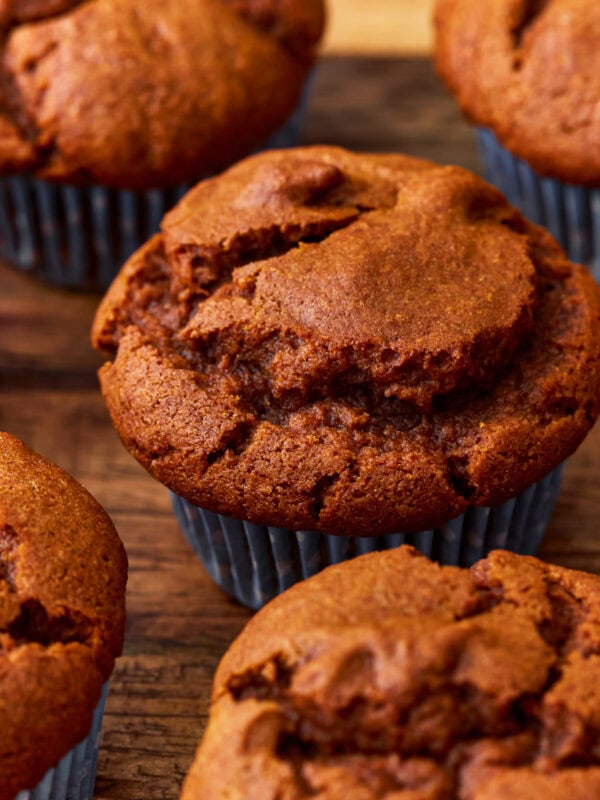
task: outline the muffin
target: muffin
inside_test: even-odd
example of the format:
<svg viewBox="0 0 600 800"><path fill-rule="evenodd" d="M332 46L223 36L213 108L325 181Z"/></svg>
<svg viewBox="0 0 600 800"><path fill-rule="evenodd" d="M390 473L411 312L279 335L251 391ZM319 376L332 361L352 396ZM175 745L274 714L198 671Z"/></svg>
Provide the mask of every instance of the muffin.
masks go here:
<svg viewBox="0 0 600 800"><path fill-rule="evenodd" d="M111 521L95 500L71 477L6 433L0 433L0 800L61 800L92 797L106 683L123 643L125 616L126 555Z"/></svg>
<svg viewBox="0 0 600 800"><path fill-rule="evenodd" d="M494 546L530 553L537 547L552 506L561 463L578 446L598 414L600 399L600 292L586 269L569 263L550 235L521 217L494 188L466 171L397 155L358 155L337 148L317 147L259 154L194 188L164 219L161 230L124 267L98 309L92 341L112 359L99 371L102 390L115 426L128 450L157 478L181 498L174 501L181 523L216 581L254 607L302 577L362 551L409 543L447 563L471 564Z"/></svg>
<svg viewBox="0 0 600 800"><path fill-rule="evenodd" d="M83 288L106 287L126 258L157 230L161 217L190 184L266 144L271 135L278 146L296 144L298 129L297 109L323 27L323 0L89 0L37 0L28 3L0 2L0 29L3 37L0 100L0 257L51 281ZM289 118L289 130L278 133Z"/></svg>
<svg viewBox="0 0 600 800"><path fill-rule="evenodd" d="M183 788L182 800L263 800L307 798L369 800L585 800L600 796L600 578L498 550L469 570L437 566L407 546L383 553L374 553L329 569L284 593L256 615L226 653L215 676L209 724Z"/></svg>
<svg viewBox="0 0 600 800"><path fill-rule="evenodd" d="M587 263L600 281L600 121L596 112L600 101L600 6L592 0L492 0L483 4L477 0L437 0L435 19L437 35L436 56L438 72L455 95L465 115L479 127L478 138L487 177L531 220L544 225L559 240L573 261Z"/></svg>

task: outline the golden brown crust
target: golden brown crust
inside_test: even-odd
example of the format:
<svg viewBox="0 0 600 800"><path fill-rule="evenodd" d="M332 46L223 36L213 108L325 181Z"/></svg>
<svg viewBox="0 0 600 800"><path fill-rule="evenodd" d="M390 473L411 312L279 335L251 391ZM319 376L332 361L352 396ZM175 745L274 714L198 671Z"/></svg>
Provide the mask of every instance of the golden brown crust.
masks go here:
<svg viewBox="0 0 600 800"><path fill-rule="evenodd" d="M323 27L323 0L135 0L90 0L80 3L58 2L0 5L0 24L8 28L0 55L0 172L32 171L40 177L71 182L95 182L126 188L147 188L191 181L233 162L261 144L285 121L297 103Z"/></svg>
<svg viewBox="0 0 600 800"><path fill-rule="evenodd" d="M279 596L253 618L223 658L215 678L209 725L183 789L182 800L298 800L302 798L380 800L531 800L546 796L555 800L596 797L600 777L600 578L498 550L469 570L435 565L408 547L363 556L328 569Z"/></svg>
<svg viewBox="0 0 600 800"><path fill-rule="evenodd" d="M600 66L600 5L592 0L463 0L438 0L435 17L437 35L436 60L439 73L456 96L464 112L477 123L491 128L508 149L531 164L540 174L553 176L567 182L592 185L600 183L600 125L596 114L600 99L600 87L597 77Z"/></svg>
<svg viewBox="0 0 600 800"><path fill-rule="evenodd" d="M548 473L576 448L598 414L600 379L600 296L586 269L569 264L549 234L528 223L494 189L463 170L402 157L357 155L335 148L308 148L257 156L196 187L164 220L162 232L130 259L101 305L94 325L94 344L115 356L101 371L102 387L113 421L127 447L157 478L190 501L225 514L289 528L362 535L427 529L460 514L469 505L499 504Z"/></svg>
<svg viewBox="0 0 600 800"><path fill-rule="evenodd" d="M33 788L49 768L56 765L65 753L87 734L103 683L108 679L123 643L125 616L126 555L111 521L95 500L65 472L31 451L12 436L0 432L0 800L12 800L19 790Z"/></svg>

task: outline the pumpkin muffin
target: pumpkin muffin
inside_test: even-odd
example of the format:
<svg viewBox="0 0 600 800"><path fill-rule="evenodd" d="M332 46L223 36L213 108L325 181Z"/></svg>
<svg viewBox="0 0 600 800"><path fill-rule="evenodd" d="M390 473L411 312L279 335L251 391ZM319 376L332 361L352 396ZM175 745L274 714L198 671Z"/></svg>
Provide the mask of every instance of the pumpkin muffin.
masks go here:
<svg viewBox="0 0 600 800"><path fill-rule="evenodd" d="M0 433L0 800L13 800L22 789L30 800L64 800L68 797L92 797L105 686L123 644L125 613L126 554L111 521L95 500L71 477L6 433Z"/></svg>
<svg viewBox="0 0 600 800"><path fill-rule="evenodd" d="M546 226L561 242L573 260L589 263L600 280L600 155L600 123L596 110L600 102L600 6L592 0L491 0L485 3L474 0L437 0L435 16L436 35L436 60L439 73L456 96L465 115L480 127L479 138L487 176L531 219Z"/></svg>
<svg viewBox="0 0 600 800"><path fill-rule="evenodd" d="M93 331L93 343L112 357L100 372L102 389L115 426L128 449L156 477L193 506L175 501L186 530L204 526L205 544L195 543L219 582L263 560L271 581L273 561L281 566L278 591L294 578L292 562L307 575L344 546L311 532L354 537L352 548L390 546L402 541L375 542L376 535L424 533L417 545L446 561L471 563L495 545L528 552L536 548L551 508L557 468L582 440L598 414L600 399L600 295L587 270L569 263L553 239L509 206L498 191L464 170L396 155L357 155L340 149L319 147L260 154L195 187L163 221L162 228L124 267L99 308ZM196 511L195 506L249 523L248 527ZM243 566L236 538L245 539L250 559ZM301 532L291 537L267 528Z"/></svg>
<svg viewBox="0 0 600 800"><path fill-rule="evenodd" d="M1 67L0 96L0 239L2 256L51 280L88 287L94 280L108 286L120 263L156 229L162 215L182 192L182 186L216 171L261 146L280 129L298 105L323 27L323 0L42 0L26 2L0 2ZM289 135L277 138L278 143L296 144L297 123L292 121Z"/></svg>
<svg viewBox="0 0 600 800"><path fill-rule="evenodd" d="M498 550L469 570L438 566L406 546L389 552L371 554L331 568L282 594L257 614L226 653L215 676L209 724L183 788L182 800L298 800L309 797L325 800L499 800L587 800L600 794L600 578Z"/></svg>

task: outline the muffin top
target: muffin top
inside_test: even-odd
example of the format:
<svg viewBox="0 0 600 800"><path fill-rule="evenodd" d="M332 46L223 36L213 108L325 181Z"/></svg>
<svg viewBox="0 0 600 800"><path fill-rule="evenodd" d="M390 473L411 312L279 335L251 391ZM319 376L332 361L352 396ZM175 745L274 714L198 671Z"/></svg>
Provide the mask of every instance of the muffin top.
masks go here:
<svg viewBox="0 0 600 800"><path fill-rule="evenodd" d="M98 503L71 477L6 433L0 433L0 800L13 800L20 790L33 788L48 770L89 732L92 714L123 644L125 616L126 555L113 525Z"/></svg>
<svg viewBox="0 0 600 800"><path fill-rule="evenodd" d="M257 613L225 655L216 674L208 728L184 787L182 800L298 800L302 798L372 800L586 800L600 795L600 578L498 550L469 570L436 565L407 546L361 557L330 568L285 592Z"/></svg>
<svg viewBox="0 0 600 800"><path fill-rule="evenodd" d="M456 96L464 112L477 124L489 127L512 153L526 160L538 173L576 184L600 184L600 4L592 0L437 0L435 19L437 34L436 59L439 73Z"/></svg>
<svg viewBox="0 0 600 800"><path fill-rule="evenodd" d="M123 188L141 189L189 182L230 163L259 146L283 123L297 104L323 28L323 0L63 0L0 0L0 173L31 172L42 178L80 183L96 182Z"/></svg>
<svg viewBox="0 0 600 800"><path fill-rule="evenodd" d="M114 357L100 372L103 391L116 427L127 447L154 476L192 502L227 515L284 527L357 535L422 530L453 518L470 505L492 505L511 497L556 467L580 442L598 413L600 398L600 293L585 268L570 264L549 234L525 221L494 188L462 169L394 155L356 155L340 149L318 147L260 154L195 187L163 221L162 230L128 261L101 304L94 326L93 343Z"/></svg>

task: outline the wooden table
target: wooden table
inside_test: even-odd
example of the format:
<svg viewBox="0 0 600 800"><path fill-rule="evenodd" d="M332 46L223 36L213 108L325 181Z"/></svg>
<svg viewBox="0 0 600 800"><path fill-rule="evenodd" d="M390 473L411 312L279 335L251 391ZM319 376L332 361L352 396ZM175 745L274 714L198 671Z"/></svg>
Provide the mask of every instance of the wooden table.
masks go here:
<svg viewBox="0 0 600 800"><path fill-rule="evenodd" d="M88 331L97 298L47 288L0 266L0 425L78 477L110 512L128 549L130 564L128 598L129 618L125 651L111 683L95 797L118 800L174 800L204 727L212 674L223 651L250 616L213 586L178 530L165 490L148 476L123 449L110 424L96 385L95 370L100 360L88 347ZM478 163L472 134L435 78L428 60L328 57L324 62L315 83L305 134L305 142L331 142L365 150L400 150L477 169ZM593 432L567 466L561 495L542 552L544 558L566 565L600 572L600 427Z"/></svg>

